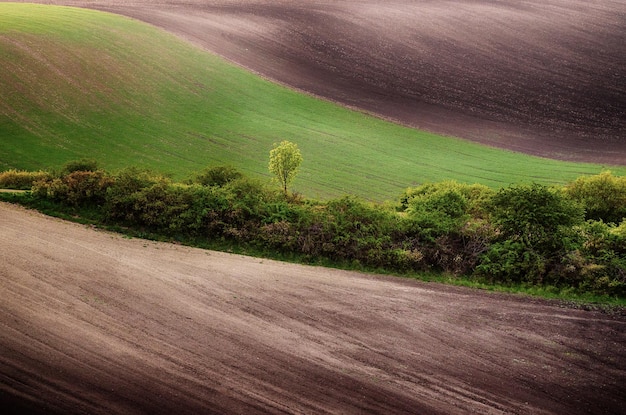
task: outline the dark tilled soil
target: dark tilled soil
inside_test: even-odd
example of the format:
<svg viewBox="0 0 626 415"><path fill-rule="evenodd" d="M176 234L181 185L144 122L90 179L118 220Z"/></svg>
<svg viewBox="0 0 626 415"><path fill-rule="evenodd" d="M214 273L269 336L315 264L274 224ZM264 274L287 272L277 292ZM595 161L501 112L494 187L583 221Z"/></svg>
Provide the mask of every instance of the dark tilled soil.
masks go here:
<svg viewBox="0 0 626 415"><path fill-rule="evenodd" d="M269 78L340 103L374 113L408 125L517 151L560 159L626 165L626 2L605 0L590 2L586 0L397 0L393 1L371 0L186 0L72 1L56 0L44 2L83 6L128 15L162 27Z"/></svg>
<svg viewBox="0 0 626 415"><path fill-rule="evenodd" d="M264 413L339 414L621 414L626 406L626 316L561 307L558 303L401 279L296 265L127 238L48 217L7 204L0 204L0 413L167 414L171 413L260 414Z"/></svg>
<svg viewBox="0 0 626 415"><path fill-rule="evenodd" d="M0 413L156 413L234 413L603 414L621 414L626 406L626 317L561 307L556 303L405 280L287 264L120 237L0 204ZM527 152L561 158L625 164L624 111L625 2L565 1L326 1L104 1L48 2L80 5L118 12L157 24L268 77L339 102L425 128Z"/></svg>

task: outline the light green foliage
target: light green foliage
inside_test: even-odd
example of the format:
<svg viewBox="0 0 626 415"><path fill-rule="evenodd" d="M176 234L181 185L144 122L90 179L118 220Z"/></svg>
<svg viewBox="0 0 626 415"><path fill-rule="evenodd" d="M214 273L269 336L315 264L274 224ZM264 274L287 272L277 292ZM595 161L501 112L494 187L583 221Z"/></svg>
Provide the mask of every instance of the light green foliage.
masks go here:
<svg viewBox="0 0 626 415"><path fill-rule="evenodd" d="M569 254L566 258L570 275L568 283L572 285L577 285L586 291L610 295L624 296L626 292L626 219L618 226L600 221L590 220L575 228L579 233L580 244L579 249Z"/></svg>
<svg viewBox="0 0 626 415"><path fill-rule="evenodd" d="M279 144L275 144L273 149L270 152L269 171L275 175L283 190L286 196L288 186L294 179L303 160L301 153L296 144L285 140Z"/></svg>
<svg viewBox="0 0 626 415"><path fill-rule="evenodd" d="M624 219L617 227L613 228L610 232L622 241L624 242L624 248L626 251L626 219Z"/></svg>
<svg viewBox="0 0 626 415"><path fill-rule="evenodd" d="M611 172L607 171L598 175L587 177L581 177L565 187L566 194L573 199L578 201L586 208L586 215L587 219L602 220L606 222L618 223L626 217L626 176L614 176Z"/></svg>
<svg viewBox="0 0 626 415"><path fill-rule="evenodd" d="M107 190L114 182L112 178L105 172L100 170L92 171L82 171L78 170L63 175L57 178L48 178L35 182L31 191L39 197L47 198L65 203L74 206L99 205L105 201Z"/></svg>
<svg viewBox="0 0 626 415"><path fill-rule="evenodd" d="M422 235L431 237L442 234L457 231L473 217L477 219L485 215L484 206L493 194L492 190L483 185L476 184L472 185L463 184L453 181L445 181L438 183L430 183L417 187L407 189L401 197L401 209L407 213L408 218L412 219L422 231Z"/></svg>
<svg viewBox="0 0 626 415"><path fill-rule="evenodd" d="M50 173L42 171L33 172L27 171L20 171L13 169L7 170L9 171L0 172L0 188L30 190L34 182L48 179L51 177Z"/></svg>
<svg viewBox="0 0 626 415"><path fill-rule="evenodd" d="M479 217L484 216L484 208L494 193L493 189L481 184L466 184L451 180L434 183L428 183L417 187L409 188L403 193L400 199L402 210L409 209L409 205L414 205L420 201L426 200L433 196L451 192L459 194L467 203L465 208L466 212Z"/></svg>

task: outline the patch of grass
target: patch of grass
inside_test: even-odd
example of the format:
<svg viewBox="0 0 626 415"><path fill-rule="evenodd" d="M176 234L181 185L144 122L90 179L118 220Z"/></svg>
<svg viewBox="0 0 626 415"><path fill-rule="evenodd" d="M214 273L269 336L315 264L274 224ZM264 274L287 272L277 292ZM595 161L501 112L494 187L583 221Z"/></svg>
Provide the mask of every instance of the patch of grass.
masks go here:
<svg viewBox="0 0 626 415"><path fill-rule="evenodd" d="M68 161L87 157L96 158L109 170L132 166L145 167L181 179L209 165L231 164L249 175L270 180L267 165L271 144L286 139L298 145L305 158L293 189L312 198L328 198L350 194L377 201L395 198L408 186L450 179L465 183L482 183L495 188L518 182L562 184L585 174L597 174L608 166L553 161L485 147L457 139L439 136L399 126L298 93L260 78L156 28L134 20L110 14L74 8L38 5L0 3L0 146L0 169L56 169ZM626 167L611 167L615 174L625 175Z"/></svg>
<svg viewBox="0 0 626 415"><path fill-rule="evenodd" d="M505 293L553 300L563 307L590 310L597 310L613 314L626 315L626 298L598 295L590 293L584 293L576 292L572 289L549 286L531 286L520 284L505 285L497 284L490 284L478 281L470 276L458 276L441 273L415 273L413 274L393 274L399 276L408 277L423 281L439 283L482 290L497 293ZM378 273L384 274L384 270Z"/></svg>

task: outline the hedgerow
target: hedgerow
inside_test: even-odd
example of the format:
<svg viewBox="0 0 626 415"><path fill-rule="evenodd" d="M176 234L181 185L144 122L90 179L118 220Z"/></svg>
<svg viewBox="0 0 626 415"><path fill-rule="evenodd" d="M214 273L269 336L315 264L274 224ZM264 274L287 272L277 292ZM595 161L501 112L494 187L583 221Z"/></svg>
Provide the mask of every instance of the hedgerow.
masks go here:
<svg viewBox="0 0 626 415"><path fill-rule="evenodd" d="M29 190L35 182L48 179L52 176L50 173L42 171L31 172L29 171L20 171L12 169L0 173L0 188L23 190Z"/></svg>
<svg viewBox="0 0 626 415"><path fill-rule="evenodd" d="M626 297L626 203L622 198L622 179L605 174L580 179L562 189L537 184L512 186L495 191L483 186L447 182L428 184L408 189L395 202L382 205L370 203L351 196L325 201L308 200L296 195L287 195L282 191L245 176L231 167L214 167L183 183L147 171L129 169L113 174L101 170L92 162L73 163L59 173L39 175L32 187L31 197L70 209L90 208L104 223L175 238L226 242L297 257L304 261L325 261L400 272L431 271L464 276L489 283L545 286L615 297Z"/></svg>

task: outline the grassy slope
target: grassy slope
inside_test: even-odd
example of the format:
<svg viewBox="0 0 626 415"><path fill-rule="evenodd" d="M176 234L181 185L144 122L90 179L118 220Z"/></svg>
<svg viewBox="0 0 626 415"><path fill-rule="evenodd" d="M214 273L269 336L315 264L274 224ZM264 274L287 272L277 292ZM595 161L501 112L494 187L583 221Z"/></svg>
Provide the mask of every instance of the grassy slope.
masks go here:
<svg viewBox="0 0 626 415"><path fill-rule="evenodd" d="M287 138L299 145L305 159L294 187L309 197L330 197L349 193L375 200L395 198L405 187L423 182L450 179L471 183L478 182L495 187L520 182L564 183L582 174L594 174L602 171L602 166L552 161L488 148L455 139L442 137L398 126L303 95L265 81L153 27L119 16L73 8L0 3L0 170L11 168L35 169L57 167L69 160L85 157L97 158L106 168L114 169L133 165L147 167L182 178L209 165L231 163L251 175L267 176L267 158L273 143ZM626 168L613 167L614 174L626 174Z"/></svg>

